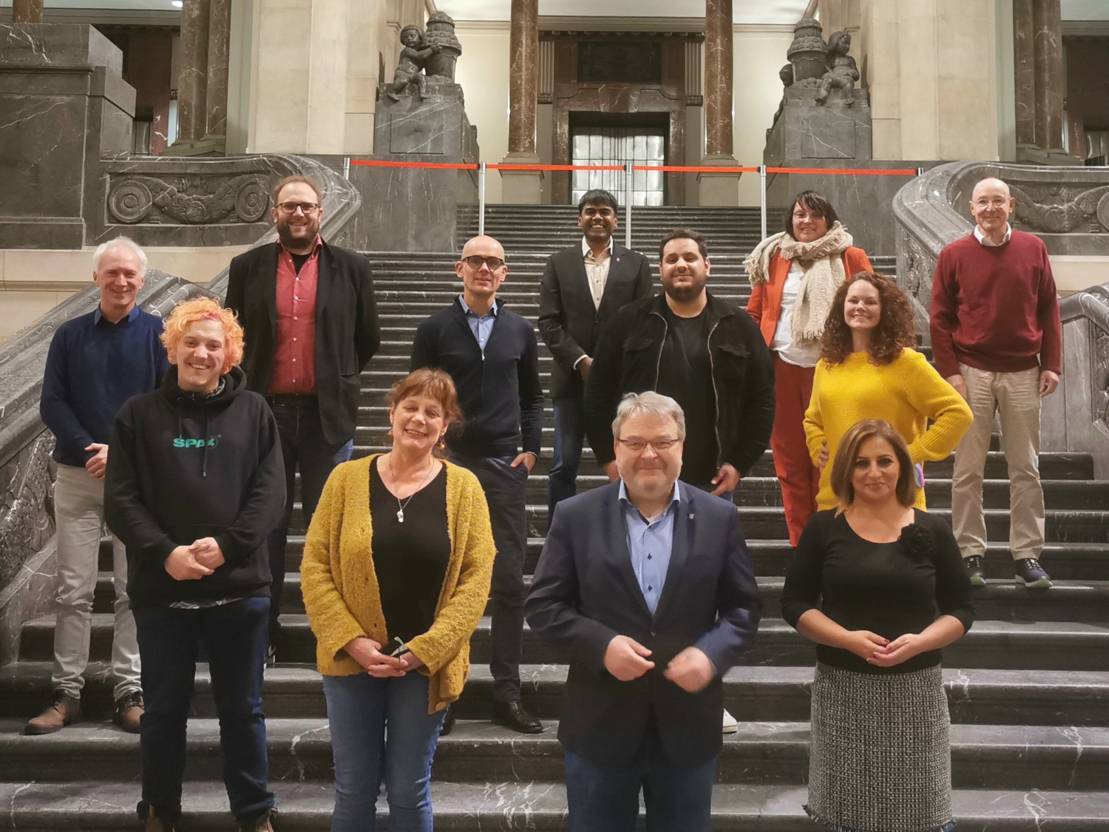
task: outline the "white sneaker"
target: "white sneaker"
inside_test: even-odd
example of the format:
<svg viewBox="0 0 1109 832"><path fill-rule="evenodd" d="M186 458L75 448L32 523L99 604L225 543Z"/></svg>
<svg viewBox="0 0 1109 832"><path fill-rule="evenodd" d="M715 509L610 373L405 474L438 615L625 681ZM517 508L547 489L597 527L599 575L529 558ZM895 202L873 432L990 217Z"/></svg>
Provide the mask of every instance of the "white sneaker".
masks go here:
<svg viewBox="0 0 1109 832"><path fill-rule="evenodd" d="M738 721L724 708L722 719L722 734L732 734L737 732L738 728Z"/></svg>

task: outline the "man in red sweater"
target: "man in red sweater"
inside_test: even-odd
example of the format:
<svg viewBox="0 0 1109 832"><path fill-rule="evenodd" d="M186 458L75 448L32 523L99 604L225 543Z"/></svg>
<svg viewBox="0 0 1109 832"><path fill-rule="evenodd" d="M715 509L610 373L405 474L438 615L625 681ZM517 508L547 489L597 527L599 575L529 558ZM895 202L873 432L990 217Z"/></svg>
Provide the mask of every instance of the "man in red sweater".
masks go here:
<svg viewBox="0 0 1109 832"><path fill-rule="evenodd" d="M1037 236L1010 228L1009 218L1016 204L1005 182L990 177L975 184L969 208L977 224L972 233L947 245L939 254L932 290L931 333L935 364L941 374L968 400L975 420L957 448L952 487L952 523L973 587L985 586L983 559L986 549L986 530L982 506L982 482L995 412L999 415L1010 482L1010 549L1015 562L1016 581L1030 588L1048 589L1053 583L1038 561L1044 542L1045 510L1038 470L1040 399L1054 392L1060 379L1062 337L1056 289L1046 248Z"/></svg>

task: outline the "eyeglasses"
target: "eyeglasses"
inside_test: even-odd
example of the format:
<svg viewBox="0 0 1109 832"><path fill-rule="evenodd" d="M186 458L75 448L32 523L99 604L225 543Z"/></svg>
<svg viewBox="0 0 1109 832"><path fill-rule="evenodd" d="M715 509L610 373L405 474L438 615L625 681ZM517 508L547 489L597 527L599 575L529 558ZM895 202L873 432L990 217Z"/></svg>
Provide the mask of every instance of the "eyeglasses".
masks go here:
<svg viewBox="0 0 1109 832"><path fill-rule="evenodd" d="M630 451L637 453L644 451L648 446L652 447L656 452L663 452L669 450L682 440L675 437L667 437L651 440L647 440L635 437L625 439L619 437L616 441L620 443Z"/></svg>
<svg viewBox="0 0 1109 832"><path fill-rule="evenodd" d="M461 260L473 269L478 270L483 264L487 266L490 271L495 271L507 265L504 260L498 257L492 256L471 255L460 258Z"/></svg>
<svg viewBox="0 0 1109 832"><path fill-rule="evenodd" d="M294 214L299 209L304 215L311 215L321 207L316 203L288 201L277 204L278 211L288 214Z"/></svg>

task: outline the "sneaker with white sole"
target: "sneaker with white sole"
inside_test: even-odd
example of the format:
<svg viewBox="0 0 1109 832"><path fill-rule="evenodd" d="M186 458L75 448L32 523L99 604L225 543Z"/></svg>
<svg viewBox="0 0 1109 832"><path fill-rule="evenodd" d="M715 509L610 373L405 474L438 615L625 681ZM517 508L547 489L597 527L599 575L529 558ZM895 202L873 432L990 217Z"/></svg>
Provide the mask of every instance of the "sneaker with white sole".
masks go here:
<svg viewBox="0 0 1109 832"><path fill-rule="evenodd" d="M722 734L732 734L737 732L738 728L738 721L724 708L722 719Z"/></svg>
<svg viewBox="0 0 1109 832"><path fill-rule="evenodd" d="M1030 589L1049 589L1054 585L1048 574L1034 557L1015 560L1015 581Z"/></svg>

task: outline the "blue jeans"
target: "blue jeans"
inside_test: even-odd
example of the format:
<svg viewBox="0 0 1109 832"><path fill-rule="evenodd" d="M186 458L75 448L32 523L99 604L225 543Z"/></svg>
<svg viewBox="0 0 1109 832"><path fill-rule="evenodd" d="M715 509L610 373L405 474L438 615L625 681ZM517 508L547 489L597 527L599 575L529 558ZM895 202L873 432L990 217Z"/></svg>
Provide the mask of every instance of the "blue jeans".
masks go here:
<svg viewBox="0 0 1109 832"><path fill-rule="evenodd" d="M390 809L389 824L390 832L432 832L433 824L429 785L433 760L445 711L427 714L429 690L427 678L417 672L410 672L405 677L380 679L365 674L323 677L335 771L335 803L330 832L372 832L376 827L376 801L383 781Z"/></svg>
<svg viewBox="0 0 1109 832"><path fill-rule="evenodd" d="M324 436L317 403L314 397L290 396L276 396L268 399L279 431L286 478L286 505L284 519L280 526L271 533L268 542L269 561L272 580L270 622L271 637L277 633L286 568L286 548L289 523L293 507L295 474L298 467L301 474L301 497L304 526L306 531L317 505L327 478L336 465L351 458L353 440L338 444L328 442Z"/></svg>
<svg viewBox="0 0 1109 832"><path fill-rule="evenodd" d="M565 775L569 813L568 832L634 832L639 809L639 794L642 787L646 809L646 829L650 832L711 832L711 797L716 771L716 758L695 767L678 767L665 762L656 738L649 738L642 756L631 764L616 766L599 765L573 752L565 751Z"/></svg>
<svg viewBox="0 0 1109 832"><path fill-rule="evenodd" d="M549 506L548 523L553 517L554 509L558 502L576 494L576 481L582 453L584 434L584 405L581 397L554 399L553 404L555 425L552 463L549 472Z"/></svg>
<svg viewBox="0 0 1109 832"><path fill-rule="evenodd" d="M147 807L153 807L158 817L174 823L181 813L182 781L186 755L186 726L193 686L198 648L203 643L208 656L212 688L220 724L220 740L224 764L223 776L232 812L240 822L252 821L274 806L274 794L267 788L268 772L265 718L262 709L262 687L270 598L252 597L220 606L194 610L165 607L147 607L134 610L141 661L145 712L141 721L142 802L138 805L140 817L146 817Z"/></svg>

